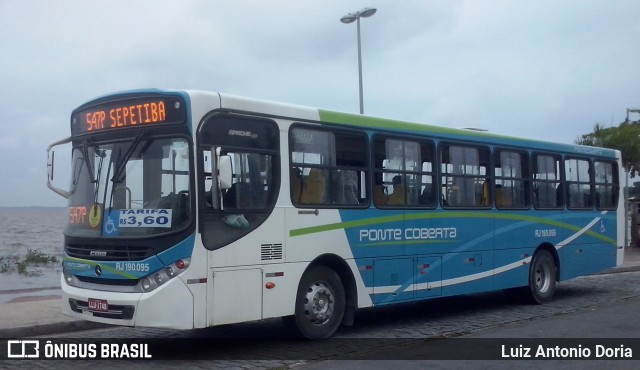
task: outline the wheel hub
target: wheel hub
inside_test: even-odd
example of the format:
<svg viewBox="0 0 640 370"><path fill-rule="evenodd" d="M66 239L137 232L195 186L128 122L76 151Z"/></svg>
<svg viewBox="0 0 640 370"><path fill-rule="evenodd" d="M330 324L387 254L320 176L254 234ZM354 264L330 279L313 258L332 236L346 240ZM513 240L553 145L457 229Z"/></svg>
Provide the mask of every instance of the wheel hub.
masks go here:
<svg viewBox="0 0 640 370"><path fill-rule="evenodd" d="M304 303L305 314L308 320L316 325L320 325L327 321L331 316L333 312L335 304L335 301L333 293L329 287L325 283L317 282L309 287L305 296L305 305Z"/></svg>
<svg viewBox="0 0 640 370"><path fill-rule="evenodd" d="M550 278L550 268L543 264L537 265L535 277L536 281L536 286L539 292L544 293L549 289L551 283Z"/></svg>

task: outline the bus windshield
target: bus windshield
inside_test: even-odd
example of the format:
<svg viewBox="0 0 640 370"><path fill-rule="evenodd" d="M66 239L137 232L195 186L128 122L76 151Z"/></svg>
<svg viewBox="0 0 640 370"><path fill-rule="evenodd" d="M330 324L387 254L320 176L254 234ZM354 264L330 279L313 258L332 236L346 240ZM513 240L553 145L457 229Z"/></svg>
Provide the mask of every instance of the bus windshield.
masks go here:
<svg viewBox="0 0 640 370"><path fill-rule="evenodd" d="M191 205L189 147L187 140L183 138L155 138L141 134L125 141L99 143L90 141L81 142L74 146L72 160L71 196L69 198L69 222L65 232L68 236L89 237L139 237L171 232L180 229L189 222Z"/></svg>

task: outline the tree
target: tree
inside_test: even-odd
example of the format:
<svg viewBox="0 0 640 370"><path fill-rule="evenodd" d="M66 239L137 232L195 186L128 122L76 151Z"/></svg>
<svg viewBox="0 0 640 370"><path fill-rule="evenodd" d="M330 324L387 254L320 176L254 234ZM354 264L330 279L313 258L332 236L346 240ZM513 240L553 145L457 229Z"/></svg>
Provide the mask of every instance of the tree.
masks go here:
<svg viewBox="0 0 640 370"><path fill-rule="evenodd" d="M630 121L626 120L617 127L604 128L600 124L596 124L592 133L582 135L576 141L577 144L592 146L604 147L618 150L621 152L622 162L626 172L633 178L640 173L640 121Z"/></svg>
<svg viewBox="0 0 640 370"><path fill-rule="evenodd" d="M628 197L631 198L636 198L636 199L640 198L640 182L634 182L633 185L628 188Z"/></svg>

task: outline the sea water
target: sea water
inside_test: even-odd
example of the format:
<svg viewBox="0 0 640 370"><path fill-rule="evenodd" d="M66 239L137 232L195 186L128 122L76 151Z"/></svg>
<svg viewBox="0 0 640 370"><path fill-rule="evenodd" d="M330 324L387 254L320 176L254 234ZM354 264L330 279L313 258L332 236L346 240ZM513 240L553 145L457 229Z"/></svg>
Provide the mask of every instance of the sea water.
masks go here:
<svg viewBox="0 0 640 370"><path fill-rule="evenodd" d="M16 258L20 262L30 249L48 256L56 257L59 262L38 266L27 266L27 274L19 274L16 266L10 266L12 271L0 273L0 291L60 287L60 277L62 270L63 236L63 230L68 220L68 212L66 208L43 208L39 207L9 208L0 207L0 256L5 258L2 262Z"/></svg>

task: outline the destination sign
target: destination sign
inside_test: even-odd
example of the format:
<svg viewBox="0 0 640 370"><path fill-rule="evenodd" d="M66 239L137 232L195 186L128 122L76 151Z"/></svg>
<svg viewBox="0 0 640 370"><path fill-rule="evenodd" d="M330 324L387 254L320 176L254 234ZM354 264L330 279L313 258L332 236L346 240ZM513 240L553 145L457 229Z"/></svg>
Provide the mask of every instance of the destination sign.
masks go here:
<svg viewBox="0 0 640 370"><path fill-rule="evenodd" d="M71 129L73 135L111 130L144 126L184 122L186 118L186 105L180 97L143 97L109 102L78 111L72 118Z"/></svg>

